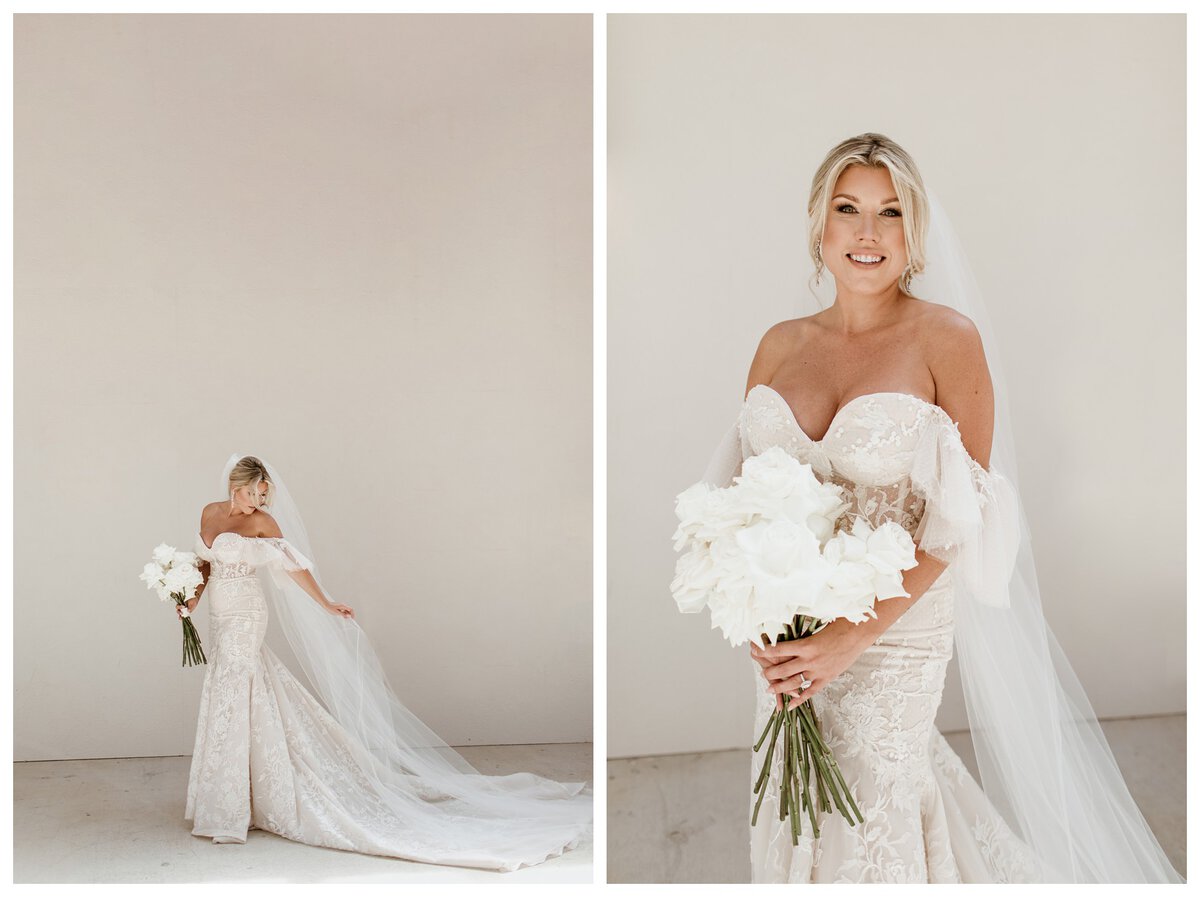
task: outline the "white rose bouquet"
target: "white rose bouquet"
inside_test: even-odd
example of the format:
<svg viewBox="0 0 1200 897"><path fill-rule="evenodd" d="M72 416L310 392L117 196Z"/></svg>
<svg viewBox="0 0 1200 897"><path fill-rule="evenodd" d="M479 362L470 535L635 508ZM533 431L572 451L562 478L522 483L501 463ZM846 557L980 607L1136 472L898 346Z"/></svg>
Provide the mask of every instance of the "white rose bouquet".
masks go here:
<svg viewBox="0 0 1200 897"><path fill-rule="evenodd" d="M912 537L894 521L874 528L863 518L845 514L849 506L841 486L820 482L808 466L777 446L746 460L732 487L718 488L699 482L678 495L675 509L680 522L674 535L676 551L686 550L678 560L671 590L681 612L696 613L708 606L713 624L735 646L759 637L772 642L808 637L838 617L857 623L874 616L875 600L906 595L901 573L917 565ZM770 744L753 792L758 793L751 824L756 824L774 754L782 732L783 772L779 818L790 817L793 843L798 843L801 813L807 813L815 837L820 837L814 807L830 812L830 798L851 825L864 820L820 732L810 701L774 712L753 750L758 751L770 735Z"/></svg>
<svg viewBox="0 0 1200 897"><path fill-rule="evenodd" d="M163 602L174 601L181 608L183 631L183 660L181 665L193 665L207 662L198 635L185 603L194 597L196 589L204 580L198 568L196 555L191 552L179 551L163 543L154 550L152 561L146 565L139 577L150 589L155 590Z"/></svg>

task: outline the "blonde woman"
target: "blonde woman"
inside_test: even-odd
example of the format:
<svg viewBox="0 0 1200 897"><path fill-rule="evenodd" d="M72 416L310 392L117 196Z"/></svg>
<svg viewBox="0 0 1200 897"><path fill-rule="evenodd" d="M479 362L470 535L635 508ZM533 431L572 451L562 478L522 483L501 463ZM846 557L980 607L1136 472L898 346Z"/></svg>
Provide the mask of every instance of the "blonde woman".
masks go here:
<svg viewBox="0 0 1200 897"><path fill-rule="evenodd" d="M834 146L817 170L809 196L809 248L819 277L833 278L837 297L816 315L777 324L766 333L751 364L742 411L705 478L725 486L746 457L778 445L848 492L851 514L875 524L894 519L915 538L919 564L904 575L907 596L876 601L877 618L857 625L839 621L802 640L751 648L760 686L754 735L780 703L812 701L827 741L865 818L851 827L836 809L819 815L820 839L805 827L797 845L778 811L781 752L774 753L763 807L750 833L755 881L830 882L1179 881L1127 790L1086 698L1044 621L1016 480L1003 383L982 300L943 211L928 195L916 164L905 150L882 134L865 133ZM956 649L984 788L980 788L934 725L948 661ZM754 755L752 778L757 779L766 751Z"/></svg>
<svg viewBox="0 0 1200 897"><path fill-rule="evenodd" d="M424 862L508 871L543 861L573 847L591 826L591 799L581 783L560 783L526 773L483 777L405 707L386 680L381 665L351 607L331 599L321 581L300 513L277 470L258 457L234 455L222 471L221 483L229 498L204 507L195 548L204 565L205 585L188 610L203 600L209 611L208 657L188 786L185 818L194 821L192 834L220 844L246 844L249 829L259 829L308 844ZM318 696L313 696L264 643L269 618L279 626Z"/></svg>

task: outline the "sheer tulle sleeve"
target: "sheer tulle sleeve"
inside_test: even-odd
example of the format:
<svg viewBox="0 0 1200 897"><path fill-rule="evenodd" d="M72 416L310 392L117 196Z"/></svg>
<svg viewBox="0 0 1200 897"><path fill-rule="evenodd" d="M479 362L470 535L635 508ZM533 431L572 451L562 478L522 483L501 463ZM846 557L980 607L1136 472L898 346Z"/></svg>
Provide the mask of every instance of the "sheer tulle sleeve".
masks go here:
<svg viewBox="0 0 1200 897"><path fill-rule="evenodd" d="M201 536L197 533L194 544L194 552L201 561L212 563L212 552L204 542Z"/></svg>
<svg viewBox="0 0 1200 897"><path fill-rule="evenodd" d="M312 569L313 563L285 538L257 538L244 540L246 545L244 559L256 567L273 567L288 573L306 569Z"/></svg>
<svg viewBox="0 0 1200 897"><path fill-rule="evenodd" d="M746 455L746 451L739 421L734 423L726 432L710 459L701 481L722 488L732 485L733 478L740 474L742 463Z"/></svg>
<svg viewBox="0 0 1200 897"><path fill-rule="evenodd" d="M1021 539L1017 497L1010 481L998 472L985 469L970 456L963 445L956 423L941 409L933 406L934 411L924 428L915 451L911 477L914 490L926 500L924 514L913 538L921 549L948 564L956 587L985 604L1000 607L1009 605L1008 588Z"/></svg>

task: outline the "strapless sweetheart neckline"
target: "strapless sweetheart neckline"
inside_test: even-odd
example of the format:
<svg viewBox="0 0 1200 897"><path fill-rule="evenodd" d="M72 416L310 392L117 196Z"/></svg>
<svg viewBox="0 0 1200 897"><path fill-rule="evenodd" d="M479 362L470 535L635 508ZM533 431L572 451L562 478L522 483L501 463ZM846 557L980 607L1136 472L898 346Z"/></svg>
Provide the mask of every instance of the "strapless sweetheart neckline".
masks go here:
<svg viewBox="0 0 1200 897"><path fill-rule="evenodd" d="M245 539L270 539L278 537L267 537L263 536L257 537L252 537L231 531L223 531L215 536L211 545L206 543L201 532L197 533L201 543L207 549L212 551L218 539L226 535L230 535Z"/></svg>
<svg viewBox="0 0 1200 897"><path fill-rule="evenodd" d="M746 399L748 403L750 394L759 389L763 389L776 398L786 409L789 421L795 428L802 435L811 443L819 446L826 440L840 416L859 401L882 396L896 396L903 397L946 414L940 406L912 394L898 391L879 391L862 394L851 399L839 408L835 413L824 433L820 438L815 438L809 435L800 424L790 404L777 390L766 384L756 384L747 394Z"/></svg>

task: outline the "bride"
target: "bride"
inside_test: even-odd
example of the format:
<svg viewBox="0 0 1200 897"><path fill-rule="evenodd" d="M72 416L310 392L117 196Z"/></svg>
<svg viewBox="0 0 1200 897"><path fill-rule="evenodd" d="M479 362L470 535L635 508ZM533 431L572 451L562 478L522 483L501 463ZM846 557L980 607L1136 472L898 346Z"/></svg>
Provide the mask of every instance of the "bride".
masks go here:
<svg viewBox="0 0 1200 897"><path fill-rule="evenodd" d="M903 577L908 596L876 601L877 618L855 625L840 619L806 639L750 649L760 675L754 734L782 702L811 701L828 744L864 816L851 827L836 810L818 817L820 837L802 834L794 846L789 824L778 819L780 752L773 755L764 805L751 831L752 877L762 882L999 882L1012 881L1143 882L1180 881L1127 791L1090 705L1043 619L1026 528L1018 497L1005 395L981 299L941 207L927 194L913 159L891 139L867 132L833 147L814 176L809 200L810 250L819 277L827 270L837 284L834 302L814 315L777 324L766 333L751 364L743 409L704 477L716 485L728 485L744 458L778 445L847 491L851 511L875 525L893 519L918 543L918 564ZM982 789L934 726L948 661L957 649ZM752 761L756 781L765 750Z"/></svg>
<svg viewBox="0 0 1200 897"><path fill-rule="evenodd" d="M395 695L351 607L331 600L321 585L302 519L277 470L257 457L233 455L220 479L229 499L204 507L195 545L205 583L186 607L189 614L205 594L210 616L208 656L187 793L185 819L194 820L193 834L221 843L244 843L251 827L309 844L432 863L506 870L541 862L575 845L591 826L591 798L582 784L562 784L526 773L501 776L482 776L413 715ZM268 597L271 610L321 701L315 698L264 643L268 619Z"/></svg>

